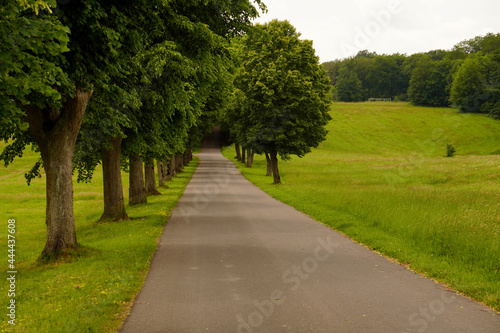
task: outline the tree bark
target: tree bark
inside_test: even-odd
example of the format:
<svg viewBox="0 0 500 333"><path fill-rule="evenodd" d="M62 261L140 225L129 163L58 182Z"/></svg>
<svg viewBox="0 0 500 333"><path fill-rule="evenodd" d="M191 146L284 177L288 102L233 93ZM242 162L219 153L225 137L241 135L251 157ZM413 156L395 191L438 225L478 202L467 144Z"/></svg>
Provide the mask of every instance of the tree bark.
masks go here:
<svg viewBox="0 0 500 333"><path fill-rule="evenodd" d="M278 167L278 162L277 153L275 149L271 149L270 154L271 166L274 180L274 184L281 184L281 180Z"/></svg>
<svg viewBox="0 0 500 333"><path fill-rule="evenodd" d="M242 148L241 161L241 162L245 163L246 159L246 150L243 146Z"/></svg>
<svg viewBox="0 0 500 333"><path fill-rule="evenodd" d="M165 179L166 175L165 173L165 169L163 165L163 162L157 160L156 163L156 171L158 174L158 186L161 187L165 187Z"/></svg>
<svg viewBox="0 0 500 333"><path fill-rule="evenodd" d="M176 173L182 173L183 171L183 155L179 155L181 154L175 156L177 157L175 159L176 163Z"/></svg>
<svg viewBox="0 0 500 333"><path fill-rule="evenodd" d="M266 176L272 176L272 170L271 161L268 153L267 152L265 153L267 164L267 171Z"/></svg>
<svg viewBox="0 0 500 333"><path fill-rule="evenodd" d="M236 158L239 162L240 161L242 160L241 155L240 147L239 144L236 143L235 146L236 154Z"/></svg>
<svg viewBox="0 0 500 333"><path fill-rule="evenodd" d="M157 190L156 183L156 179L154 167L154 159L150 159L144 166L145 182L145 186L147 195L161 195L161 193Z"/></svg>
<svg viewBox="0 0 500 333"><path fill-rule="evenodd" d="M174 155L172 155L170 160L169 163L169 174L171 177L172 178L177 177L176 172L176 156Z"/></svg>
<svg viewBox="0 0 500 333"><path fill-rule="evenodd" d="M253 153L252 149L248 148L250 149L247 149L247 155L246 166L250 168L252 167L253 163Z"/></svg>
<svg viewBox="0 0 500 333"><path fill-rule="evenodd" d="M188 165L191 160L191 153L190 151L186 151L186 152L183 156L183 163L184 161L183 165L186 166Z"/></svg>
<svg viewBox="0 0 500 333"><path fill-rule="evenodd" d="M111 149L102 149L103 188L104 190L104 212L100 219L101 221L109 219L116 221L128 220L124 200L121 173L121 164L120 166L121 150L122 136L118 136L111 139Z"/></svg>
<svg viewBox="0 0 500 333"><path fill-rule="evenodd" d="M137 155L130 157L129 183L129 205L136 205L140 204L147 203L147 196L144 183L143 166L143 162L142 158L137 153Z"/></svg>
<svg viewBox="0 0 500 333"><path fill-rule="evenodd" d="M163 161L163 172L165 176L165 181L170 181L171 179L171 177L169 169L170 160L167 160ZM168 189L168 186L167 187Z"/></svg>
<svg viewBox="0 0 500 333"><path fill-rule="evenodd" d="M92 95L92 91L87 91L77 87L74 97L67 99L63 108L59 109L42 110L35 106L29 106L25 108L26 112L25 120L29 125L29 132L37 144L40 150L46 176L46 221L47 235L46 244L41 255L41 259L58 257L65 250L76 248L77 244L73 206L72 158L76 141L86 107Z"/></svg>
<svg viewBox="0 0 500 333"><path fill-rule="evenodd" d="M166 182L170 180L170 177L167 170L168 168L168 161L156 161L156 166L158 174L158 186L160 187L169 188L166 184Z"/></svg>

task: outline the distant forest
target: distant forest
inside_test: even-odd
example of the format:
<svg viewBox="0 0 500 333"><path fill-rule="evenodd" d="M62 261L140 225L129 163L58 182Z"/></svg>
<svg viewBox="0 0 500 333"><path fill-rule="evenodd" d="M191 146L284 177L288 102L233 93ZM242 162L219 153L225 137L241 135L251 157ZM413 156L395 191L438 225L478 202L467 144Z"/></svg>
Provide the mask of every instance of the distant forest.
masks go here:
<svg viewBox="0 0 500 333"><path fill-rule="evenodd" d="M360 101L365 101L371 98L391 98L397 101L409 101L416 105L435 106L456 106L463 112L486 113L500 117L500 34L490 34L463 41L454 46L453 50L438 50L410 55L403 54L381 55L364 50L353 57L322 63L331 80L332 90L332 100L337 101L353 102Z"/></svg>

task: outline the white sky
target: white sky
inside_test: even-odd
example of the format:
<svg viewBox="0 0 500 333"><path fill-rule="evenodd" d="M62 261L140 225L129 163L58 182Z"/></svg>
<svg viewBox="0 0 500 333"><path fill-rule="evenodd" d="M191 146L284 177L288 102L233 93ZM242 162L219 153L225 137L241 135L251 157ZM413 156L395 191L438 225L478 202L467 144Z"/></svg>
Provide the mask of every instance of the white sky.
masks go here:
<svg viewBox="0 0 500 333"><path fill-rule="evenodd" d="M500 33L500 0L495 0L262 0L268 7L268 14L263 14L254 22L263 23L273 19L288 20L302 33L302 39L313 40L316 52L322 62L349 57L364 49L381 54L403 53L410 54L438 49L450 49L460 41L489 33Z"/></svg>

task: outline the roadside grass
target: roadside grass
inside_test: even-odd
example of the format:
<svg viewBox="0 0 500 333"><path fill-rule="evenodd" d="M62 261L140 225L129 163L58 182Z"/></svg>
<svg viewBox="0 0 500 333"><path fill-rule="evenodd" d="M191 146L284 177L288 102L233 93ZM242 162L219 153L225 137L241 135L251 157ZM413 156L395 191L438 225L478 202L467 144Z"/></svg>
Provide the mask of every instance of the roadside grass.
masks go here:
<svg viewBox="0 0 500 333"><path fill-rule="evenodd" d="M8 284L6 280L0 284L0 305L4 310L3 319L0 324L0 332L117 332L132 306L133 301L143 284L163 229L198 164L196 157L178 177L168 183L169 189L158 188L163 195L148 197L148 204L134 207L126 206L131 221L98 223L103 208L102 187L102 171L98 167L92 183L82 184L74 183L74 211L77 230L77 239L81 248L76 254L48 264L39 264L37 260L45 244L45 178L35 179L30 186L26 185L24 175L38 159L38 153L27 151L23 157L14 161L9 167L0 169L0 187L1 215L4 237L0 237L0 249L4 249L5 257L0 267L4 277L7 271L7 219L16 219L16 270L18 271L16 285L16 327L7 323ZM128 175L123 174L124 194L128 202ZM0 150L6 144L0 143Z"/></svg>
<svg viewBox="0 0 500 333"><path fill-rule="evenodd" d="M245 177L272 196L290 205L359 242L411 268L495 309L500 311L500 146L500 122L482 115L460 114L453 109L415 107L407 103L333 103L331 114L333 119L328 126L329 132L327 140L302 159L294 157L290 162L279 162L283 185L274 186L270 177L265 177L266 169L265 157L256 155L253 169L235 161L234 147L225 147L222 154L234 161ZM452 158L445 157L448 142L457 149L457 156Z"/></svg>

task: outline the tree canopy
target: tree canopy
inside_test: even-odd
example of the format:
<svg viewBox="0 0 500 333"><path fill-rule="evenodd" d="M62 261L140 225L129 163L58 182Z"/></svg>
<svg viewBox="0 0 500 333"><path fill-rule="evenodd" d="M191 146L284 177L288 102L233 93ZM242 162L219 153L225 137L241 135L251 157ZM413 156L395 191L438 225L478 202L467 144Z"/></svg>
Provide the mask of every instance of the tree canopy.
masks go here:
<svg viewBox="0 0 500 333"><path fill-rule="evenodd" d="M235 78L236 100L233 110L238 110L238 117L242 119L239 129L244 131L244 143L260 153L269 152L274 163L273 170L275 184L280 182L276 156L279 155L285 159L290 155L304 156L325 139L327 132L324 127L330 119L328 98L330 90L327 76L319 64L319 59L316 55L311 41L300 39L300 35L288 21L275 20L265 25L258 25L243 38L241 54L241 69Z"/></svg>
<svg viewBox="0 0 500 333"><path fill-rule="evenodd" d="M227 89L229 78L226 74L227 38L244 33L251 25L250 20L258 15L257 9L250 0L220 1L182 1L142 0L138 1L94 0L59 2L52 0L5 0L0 10L0 58L0 138L9 143L0 157L7 164L22 153L27 144L33 144L41 153L42 161L32 170L31 175L39 175L38 167L43 166L46 175L47 201L47 242L42 256L52 256L77 246L73 212L72 165L80 171L81 179L90 179L93 169L102 160L110 161L106 153L113 149L114 166L120 165L121 143L124 138L124 153L147 158L182 152L199 142L207 127L213 124L224 104L223 95ZM259 0L255 4L263 11L266 6Z"/></svg>

